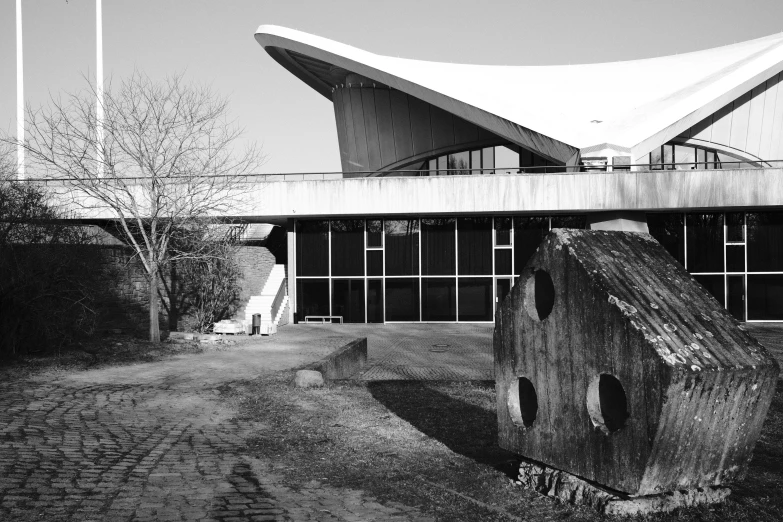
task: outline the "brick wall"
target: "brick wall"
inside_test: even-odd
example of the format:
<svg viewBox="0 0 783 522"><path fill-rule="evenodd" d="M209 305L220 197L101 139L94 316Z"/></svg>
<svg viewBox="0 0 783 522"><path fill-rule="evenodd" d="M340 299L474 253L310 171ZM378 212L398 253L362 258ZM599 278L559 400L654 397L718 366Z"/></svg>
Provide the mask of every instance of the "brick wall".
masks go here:
<svg viewBox="0 0 783 522"><path fill-rule="evenodd" d="M263 288L276 262L274 256L267 247L263 246L246 245L239 247L236 255L236 259L243 274L241 283L242 289L240 296L240 306L233 318L241 320L245 318L245 307L250 297L254 295L260 295Z"/></svg>
<svg viewBox="0 0 783 522"><path fill-rule="evenodd" d="M112 245L88 246L95 251L95 257L99 260L100 269L93 274L85 274L86 277L97 278L100 282L98 286L101 290L95 297L94 307L98 311L97 331L102 332L112 329L120 329L127 333L144 338L148 335L149 307L148 284L143 265L133 254L133 250L125 246ZM244 319L244 308L251 295L259 295L275 263L275 256L264 246L247 245L239 248L237 254L237 261L243 273L241 283L240 308L234 317ZM164 300L159 298L159 322L162 334L165 338L170 327L182 329L187 318L180 318L177 325L170 325ZM161 282L161 294L166 295Z"/></svg>
<svg viewBox="0 0 783 522"><path fill-rule="evenodd" d="M122 246L95 246L96 254L100 259L102 268L97 274L89 274L100 279L103 291L96 296L96 308L99 312L98 321L98 332L110 329L120 329L131 334L147 337L149 330L149 296L148 283L143 266L137 258L132 256L133 252L131 248ZM164 303L159 299L159 322L162 334L167 332L169 325Z"/></svg>

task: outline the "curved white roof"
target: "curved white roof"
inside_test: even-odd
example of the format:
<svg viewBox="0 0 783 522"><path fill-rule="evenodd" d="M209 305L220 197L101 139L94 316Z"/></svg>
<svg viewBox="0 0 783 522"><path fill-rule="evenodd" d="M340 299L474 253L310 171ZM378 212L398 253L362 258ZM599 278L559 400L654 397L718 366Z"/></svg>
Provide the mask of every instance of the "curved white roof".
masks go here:
<svg viewBox="0 0 783 522"><path fill-rule="evenodd" d="M278 48L296 52L378 81L440 107L521 145L527 145L512 127L519 126L533 133L524 138L544 143L538 148L557 160L566 161L575 149L583 149L602 144L629 150L634 159L671 139L731 101L783 70L783 33L723 47L659 58L596 64L549 66L497 66L442 63L383 56L324 38L279 26L261 25L254 37L268 50ZM322 89L289 67L296 74L327 96Z"/></svg>

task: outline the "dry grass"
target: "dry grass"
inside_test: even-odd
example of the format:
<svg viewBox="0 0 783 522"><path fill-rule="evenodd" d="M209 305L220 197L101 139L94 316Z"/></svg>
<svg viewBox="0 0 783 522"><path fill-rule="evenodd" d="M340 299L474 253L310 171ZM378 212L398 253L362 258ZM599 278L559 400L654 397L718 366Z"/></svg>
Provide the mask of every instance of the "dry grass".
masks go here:
<svg viewBox="0 0 783 522"><path fill-rule="evenodd" d="M284 372L271 379L257 380L232 387L228 395L243 417L258 422L259 429L249 443L251 453L282 463L287 485L294 488L315 478L331 486L361 489L381 499L416 506L443 521L559 520L592 521L605 519L589 509L563 505L512 485L509 479L515 473L516 457L497 446L494 383L374 383L366 386L343 384L315 390L302 390L289 387L292 372ZM721 506L687 510L649 518L653 520L712 521L738 520L767 521L780 520L783 512L783 384L778 390L746 480L736 488L729 502Z"/></svg>
<svg viewBox="0 0 783 522"><path fill-rule="evenodd" d="M175 355L200 353L205 349L197 343L152 343L124 335L114 335L98 339L94 339L75 345L55 354L28 355L14 359L0 360L0 381L6 382L16 379L22 379L34 377L53 377L83 370L109 367L144 362L152 362L166 359Z"/></svg>

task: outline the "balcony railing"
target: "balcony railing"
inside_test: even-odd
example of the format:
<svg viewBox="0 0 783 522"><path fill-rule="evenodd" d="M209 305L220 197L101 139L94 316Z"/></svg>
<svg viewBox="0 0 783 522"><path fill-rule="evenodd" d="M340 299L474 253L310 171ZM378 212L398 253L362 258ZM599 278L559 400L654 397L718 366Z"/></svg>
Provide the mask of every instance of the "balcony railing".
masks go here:
<svg viewBox="0 0 783 522"><path fill-rule="evenodd" d="M603 172L612 173L631 172L636 173L669 170L698 170L702 171L770 168L783 168L783 160L736 160L736 161L641 164L614 165L542 166L508 167L465 169L409 170L405 169L380 171L329 172L317 173L270 173L248 174L230 177L232 182L247 183L291 181L307 181L340 180L349 178L392 177L468 176L473 175L529 175L591 173ZM41 183L47 185L62 185L72 181L64 178L27 178L23 181ZM137 181L140 183L150 178L122 177L124 183L133 184ZM166 178L176 181L176 177ZM215 178L207 175L203 177ZM111 178L106 179L111 183Z"/></svg>

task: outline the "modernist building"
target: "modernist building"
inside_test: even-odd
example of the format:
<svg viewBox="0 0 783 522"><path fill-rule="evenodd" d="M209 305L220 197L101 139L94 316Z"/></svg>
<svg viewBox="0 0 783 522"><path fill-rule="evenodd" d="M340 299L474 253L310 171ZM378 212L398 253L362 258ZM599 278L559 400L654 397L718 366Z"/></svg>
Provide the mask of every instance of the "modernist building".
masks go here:
<svg viewBox="0 0 783 522"><path fill-rule="evenodd" d="M489 66L426 62L378 55L319 37L280 27L260 26L256 40L281 65L333 104L343 173L281 180L266 187L267 208L258 212L288 226L288 275L292 318L303 320L307 315L341 316L346 322L449 321L492 322L497 302L505 295L548 229L560 227L648 230L737 318L752 321L783 320L783 169L783 116L783 34L704 51L636 61L570 66Z"/></svg>

